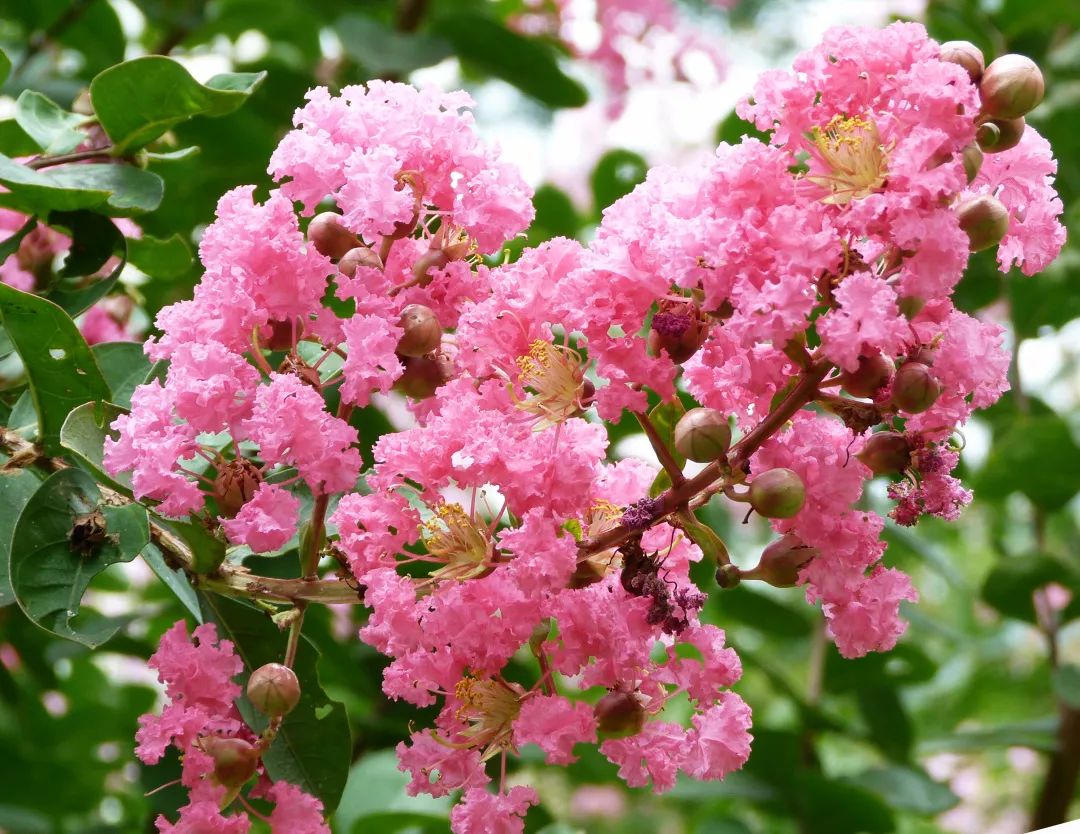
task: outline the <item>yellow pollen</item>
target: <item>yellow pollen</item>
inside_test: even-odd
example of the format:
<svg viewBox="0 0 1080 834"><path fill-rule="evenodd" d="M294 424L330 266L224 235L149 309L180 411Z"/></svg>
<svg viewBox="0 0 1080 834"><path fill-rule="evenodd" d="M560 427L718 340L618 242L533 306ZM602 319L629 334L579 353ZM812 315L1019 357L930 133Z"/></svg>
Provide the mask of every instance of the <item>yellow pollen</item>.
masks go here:
<svg viewBox="0 0 1080 834"><path fill-rule="evenodd" d="M814 128L812 136L819 157L828 169L828 173L808 176L808 180L833 192L822 201L830 204L845 205L855 199L867 196L881 189L885 182L887 169L887 149L882 146L876 124L872 120L855 117L845 117L837 114L822 128Z"/></svg>
<svg viewBox="0 0 1080 834"><path fill-rule="evenodd" d="M455 696L461 702L454 715L458 720L470 726L459 734L461 740L457 745L473 748L483 748L482 760L486 761L500 752L513 749L512 734L512 723L518 717L524 690L519 686L495 679L480 679L465 677L455 685Z"/></svg>
<svg viewBox="0 0 1080 834"><path fill-rule="evenodd" d="M586 363L579 353L567 347L536 339L530 346L529 353L516 359L519 370L518 381L529 395L520 400L515 396L518 408L536 416L538 429L549 427L578 414L587 405L585 393L585 373Z"/></svg>
<svg viewBox="0 0 1080 834"><path fill-rule="evenodd" d="M440 503L434 509L434 516L423 525L423 541L430 555L445 561L446 565L433 572L432 578L465 580L483 575L489 570L493 547L488 531L475 523L459 504Z"/></svg>

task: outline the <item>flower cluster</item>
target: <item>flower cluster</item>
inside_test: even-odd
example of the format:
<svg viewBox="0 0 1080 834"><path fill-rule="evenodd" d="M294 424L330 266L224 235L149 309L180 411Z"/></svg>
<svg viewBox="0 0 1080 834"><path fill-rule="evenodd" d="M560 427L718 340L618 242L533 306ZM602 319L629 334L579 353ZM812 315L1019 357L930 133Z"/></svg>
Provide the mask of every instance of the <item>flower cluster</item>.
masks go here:
<svg viewBox="0 0 1080 834"><path fill-rule="evenodd" d="M234 680L245 668L229 640L219 639L213 623L197 627L189 639L184 622L177 622L164 636L149 663L165 686L169 702L160 715L143 715L136 736L136 754L146 765L158 763L171 745L180 752L182 767L181 783L189 790L189 803L181 808L179 820L174 824L160 816L155 824L160 834L186 834L190 832L221 832L225 834L247 834L251 823L246 813L224 813L246 785L258 776L249 796L272 802L275 806L268 820L272 834L329 834L319 801L286 781L271 782L260 763L262 742L244 723L233 701L241 692Z"/></svg>
<svg viewBox="0 0 1080 834"><path fill-rule="evenodd" d="M882 563L884 518L858 505L870 478L890 475L895 521L911 525L924 513L952 519L971 496L950 473L958 461L950 437L974 409L989 406L1007 388L1003 328L958 311L949 299L972 250L1000 242L999 259L1034 271L1054 257L1062 242L1049 148L1007 105L1038 103L1013 72L968 66L912 23L878 31L834 29L788 73L768 73L739 111L772 136L719 147L709 166L660 169L607 211L591 245L557 238L495 267L480 259L530 222L529 192L517 174L474 137L465 97L379 82L333 95L315 89L270 162L281 187L260 204L249 187L226 194L200 246L206 273L193 298L162 311L150 355L171 360L167 377L138 389L104 458L110 471L131 470L135 493L170 515L197 513L230 541L263 553L284 546L296 530L302 495L313 498L311 529L357 584L370 611L359 637L391 658L382 683L387 696L440 711L397 750L412 793L464 793L450 820L456 834L521 830L535 791L506 784L506 759L535 744L551 764L567 765L579 744L597 744L628 785L668 790L678 775L720 780L750 755L750 709L732 689L742 670L721 629L701 618L711 588L691 581L690 565L706 559L721 589L743 580L802 586L845 657L890 649L904 630L899 602L917 597L908 577ZM769 518L780 535L754 570L740 571L692 510L719 493ZM370 441L374 465L362 477L352 410L394 390L407 399L413 423ZM609 461L604 424L629 415L642 423L666 471L639 460ZM677 421L672 449L646 413L651 395L676 406L680 391L701 404ZM676 454L706 464L691 478L680 472ZM691 706L688 723L671 721L673 698ZM512 660L532 665L532 680L505 673ZM495 759L503 775L491 793L488 763ZM314 215L303 231L292 201Z"/></svg>

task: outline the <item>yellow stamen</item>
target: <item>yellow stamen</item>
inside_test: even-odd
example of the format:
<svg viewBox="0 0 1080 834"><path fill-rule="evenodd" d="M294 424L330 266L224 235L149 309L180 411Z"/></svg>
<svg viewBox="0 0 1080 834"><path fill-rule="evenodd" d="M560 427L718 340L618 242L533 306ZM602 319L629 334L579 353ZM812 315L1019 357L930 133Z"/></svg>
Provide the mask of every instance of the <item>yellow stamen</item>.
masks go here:
<svg viewBox="0 0 1080 834"><path fill-rule="evenodd" d="M519 369L518 382L530 394L523 399L516 399L518 408L536 416L538 429L549 427L580 413L587 403L585 371L586 363L579 353L567 347L536 339L531 345L529 354L518 358L517 362Z"/></svg>
<svg viewBox="0 0 1080 834"><path fill-rule="evenodd" d="M446 565L433 572L432 577L436 579L448 579L465 580L482 576L490 570L493 544L487 529L476 524L460 505L441 503L434 508L434 516L423 525L423 540L429 554L445 561Z"/></svg>
<svg viewBox="0 0 1080 834"><path fill-rule="evenodd" d="M512 733L512 723L519 716L521 700L525 693L520 686L497 679L479 679L464 676L455 686L455 696L461 702L455 714L457 719L470 726L460 734L461 740L460 746L483 749L482 760L486 761L501 752L513 750Z"/></svg>
<svg viewBox="0 0 1080 834"><path fill-rule="evenodd" d="M882 146L876 124L870 119L842 116L837 114L822 128L814 128L812 137L820 158L829 169L828 173L806 177L812 182L833 192L822 201L831 204L842 205L880 190L885 183L887 170L887 149Z"/></svg>

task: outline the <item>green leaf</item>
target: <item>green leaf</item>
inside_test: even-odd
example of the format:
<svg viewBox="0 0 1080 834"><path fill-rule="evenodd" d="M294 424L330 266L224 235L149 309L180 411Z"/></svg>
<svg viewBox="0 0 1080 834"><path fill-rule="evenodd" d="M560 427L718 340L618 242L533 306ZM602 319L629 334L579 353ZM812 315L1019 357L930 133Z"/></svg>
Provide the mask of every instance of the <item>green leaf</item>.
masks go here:
<svg viewBox="0 0 1080 834"><path fill-rule="evenodd" d="M44 216L53 211L73 211L81 209L97 209L112 216L128 216L154 210L160 204L163 194L163 182L156 174L124 164L81 163L60 165L37 171L0 154L0 182L11 191L0 194L0 205L29 214Z"/></svg>
<svg viewBox="0 0 1080 834"><path fill-rule="evenodd" d="M553 50L541 41L514 33L494 18L479 13L463 11L440 18L432 24L432 29L448 40L461 60L478 68L484 72L507 82L550 107L581 107L589 98L583 86L561 70Z"/></svg>
<svg viewBox="0 0 1080 834"><path fill-rule="evenodd" d="M451 45L441 37L427 33L402 33L368 16L351 12L340 18L334 26L346 54L363 67L373 76L404 75L422 67L431 66L454 54Z"/></svg>
<svg viewBox="0 0 1080 834"><path fill-rule="evenodd" d="M7 606L14 602L9 573L9 561L14 528L21 511L41 484L40 480L33 472L17 469L0 474L0 607Z"/></svg>
<svg viewBox="0 0 1080 834"><path fill-rule="evenodd" d="M117 436L109 428L118 415L127 413L126 409L109 402L88 402L70 411L60 430L59 439L64 449L75 456L98 480L129 498L133 497L130 472L123 472L114 477L105 472L103 464L103 444L106 436Z"/></svg>
<svg viewBox="0 0 1080 834"><path fill-rule="evenodd" d="M12 158L17 157L30 156L39 152L38 144L19 125L14 118L0 120L0 153Z"/></svg>
<svg viewBox="0 0 1080 834"><path fill-rule="evenodd" d="M982 497L1003 498L1016 490L1023 493L1036 505L1049 512L1062 509L1080 488L1080 450L1064 420L1054 413L1035 416L1020 415L999 435L995 435L990 455L975 481L976 494ZM1046 471L1046 461L1054 461L1053 472Z"/></svg>
<svg viewBox="0 0 1080 834"><path fill-rule="evenodd" d="M684 467L687 461L674 447L674 428L678 421L685 413L685 408L680 400L677 398L670 402L662 402L653 408L648 414L648 419L656 429L664 445L680 467ZM665 469L661 469L650 487L649 497L655 498L672 485L670 476Z"/></svg>
<svg viewBox="0 0 1080 834"><path fill-rule="evenodd" d="M109 399L109 390L89 348L72 320L60 307L45 299L0 284L0 313L9 336L24 363L39 421L40 435L46 454L60 454L60 430L67 416L73 408L87 402Z"/></svg>
<svg viewBox="0 0 1080 834"><path fill-rule="evenodd" d="M809 612L804 603L797 608L780 603L770 596L753 590L744 584L737 587L713 594L708 602L709 610L716 612L720 620L733 619L767 634L783 637L807 637L812 629Z"/></svg>
<svg viewBox="0 0 1080 834"><path fill-rule="evenodd" d="M0 50L0 83L3 83L7 78L12 68L12 63L10 59L3 50Z"/></svg>
<svg viewBox="0 0 1080 834"><path fill-rule="evenodd" d="M1066 664L1053 671L1053 691L1060 701L1073 709L1080 709L1080 666L1073 664Z"/></svg>
<svg viewBox="0 0 1080 834"><path fill-rule="evenodd" d="M337 806L348 777L352 746L350 729L343 704L330 700L322 688L316 671L320 652L307 639L301 639L293 668L300 681L302 695L299 704L285 717L278 735L262 760L271 779L290 781L321 800L327 813L332 813ZM248 673L269 662L281 662L284 653L286 638L266 615L244 604L210 593L199 593L204 619L216 623L222 636L233 641ZM268 721L252 707L245 697L237 701L241 714L256 732L261 732Z"/></svg>
<svg viewBox="0 0 1080 834"><path fill-rule="evenodd" d="M141 271L154 278L171 279L181 276L190 269L192 262L192 252L186 240L179 234L175 234L168 238L161 239L146 235L141 238L128 240L128 249L130 262Z"/></svg>
<svg viewBox="0 0 1080 834"><path fill-rule="evenodd" d="M397 758L393 750L379 750L364 755L350 770L347 784L334 818L335 830L346 832L365 830L369 832L389 830L372 825L374 820L391 815L401 815L414 818L416 822L445 821L450 807L449 799L445 797L438 798L422 795L410 798L405 789L410 777L397 769Z"/></svg>
<svg viewBox="0 0 1080 834"><path fill-rule="evenodd" d="M976 753L991 749L1009 748L1013 746L1030 747L1036 750L1052 752L1057 749L1057 728L1058 720L1056 716L1019 723L997 725L926 739L920 741L920 753L930 754L945 751L964 753Z"/></svg>
<svg viewBox="0 0 1080 834"><path fill-rule="evenodd" d="M914 729L907 711L896 690L890 687L879 686L859 688L855 693L860 713L868 728L870 741L890 759L903 762L909 761L914 741Z"/></svg>
<svg viewBox="0 0 1080 834"><path fill-rule="evenodd" d="M530 242L535 245L552 236L574 238L580 229L582 222L569 196L563 191L549 184L544 184L536 189L533 199L536 215L533 225L530 229ZM533 240L532 231L533 227L543 230L546 234L541 239Z"/></svg>
<svg viewBox="0 0 1080 834"><path fill-rule="evenodd" d="M177 535L185 542L193 557L191 571L197 574L210 574L222 564L226 555L225 543L210 532L204 525L197 521L189 522L163 518L156 515L156 521Z"/></svg>
<svg viewBox="0 0 1080 834"><path fill-rule="evenodd" d="M80 602L92 578L114 563L132 560L149 542L149 526L145 509L135 503L119 507L99 506L100 495L93 479L79 469L63 469L50 476L32 496L20 515L12 537L11 580L16 600L28 617L38 625L58 636L95 648L111 638L128 619L124 618L106 618L88 613L80 614ZM105 520L108 537L91 550L80 552L72 547L70 538L76 517L99 509Z"/></svg>
<svg viewBox="0 0 1080 834"><path fill-rule="evenodd" d="M923 770L910 767L893 766L885 768L869 770L851 777L845 780L870 791L896 809L923 815L937 815L955 806L960 800L947 786L932 780Z"/></svg>
<svg viewBox="0 0 1080 834"><path fill-rule="evenodd" d="M74 212L53 212L49 218L49 225L65 227L73 240L56 283L48 289L46 296L73 317L86 311L109 292L118 280L126 260L126 241L113 222L105 216L89 211L81 210ZM108 275L100 276L99 271L114 256L120 260Z"/></svg>
<svg viewBox="0 0 1080 834"><path fill-rule="evenodd" d="M30 216L22 226L0 243L0 264L4 261L18 250L23 239L37 227L37 219Z"/></svg>
<svg viewBox="0 0 1080 834"><path fill-rule="evenodd" d="M591 176L591 185L594 201L595 212L598 217L602 211L616 201L632 191L639 184L644 182L648 169L648 164L642 156L629 150L617 149L606 152L598 162Z"/></svg>
<svg viewBox="0 0 1080 834"><path fill-rule="evenodd" d="M151 368L151 364L145 353L141 344L134 342L110 342L97 344L91 347L93 353L111 392L110 402L124 409L130 408L132 394L137 386L143 383Z"/></svg>
<svg viewBox="0 0 1080 834"><path fill-rule="evenodd" d="M127 153L150 143L175 125L193 116L204 115L213 117L224 116L238 109L264 80L265 73L240 73L217 75L204 85L197 82L183 66L167 57L150 55L124 62L105 70L93 79L90 86L90 95L97 118L120 153Z"/></svg>
<svg viewBox="0 0 1080 834"><path fill-rule="evenodd" d="M34 139L41 151L50 155L68 154L86 140L86 134L77 128L87 121L87 117L66 111L46 96L42 94L28 89L23 91L15 102L14 119L28 136Z"/></svg>
<svg viewBox="0 0 1080 834"><path fill-rule="evenodd" d="M170 567L166 562L162 553L154 544L150 544L142 551L142 558L163 583L170 589L180 602L192 615L199 623L203 621L197 593L188 580L187 575L183 570Z"/></svg>
<svg viewBox="0 0 1080 834"><path fill-rule="evenodd" d="M803 825L801 829L812 834L884 834L895 830L895 824L890 807L875 794L864 788L838 780L830 780L816 773L804 773L797 783L797 800Z"/></svg>

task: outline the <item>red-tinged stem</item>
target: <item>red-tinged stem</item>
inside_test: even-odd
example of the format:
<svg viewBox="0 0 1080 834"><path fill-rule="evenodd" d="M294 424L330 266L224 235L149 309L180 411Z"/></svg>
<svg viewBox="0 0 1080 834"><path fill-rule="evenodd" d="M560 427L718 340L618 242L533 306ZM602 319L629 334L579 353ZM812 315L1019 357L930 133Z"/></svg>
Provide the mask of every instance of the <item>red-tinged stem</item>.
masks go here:
<svg viewBox="0 0 1080 834"><path fill-rule="evenodd" d="M29 168L36 170L59 165L93 159L114 159L111 147L107 147L70 153L61 155L40 157L24 164Z"/></svg>
<svg viewBox="0 0 1080 834"><path fill-rule="evenodd" d="M657 457L671 480L673 486L680 486L686 480L681 468L676 461L658 431L649 418L647 414L640 412L634 412L634 415L643 429Z"/></svg>

